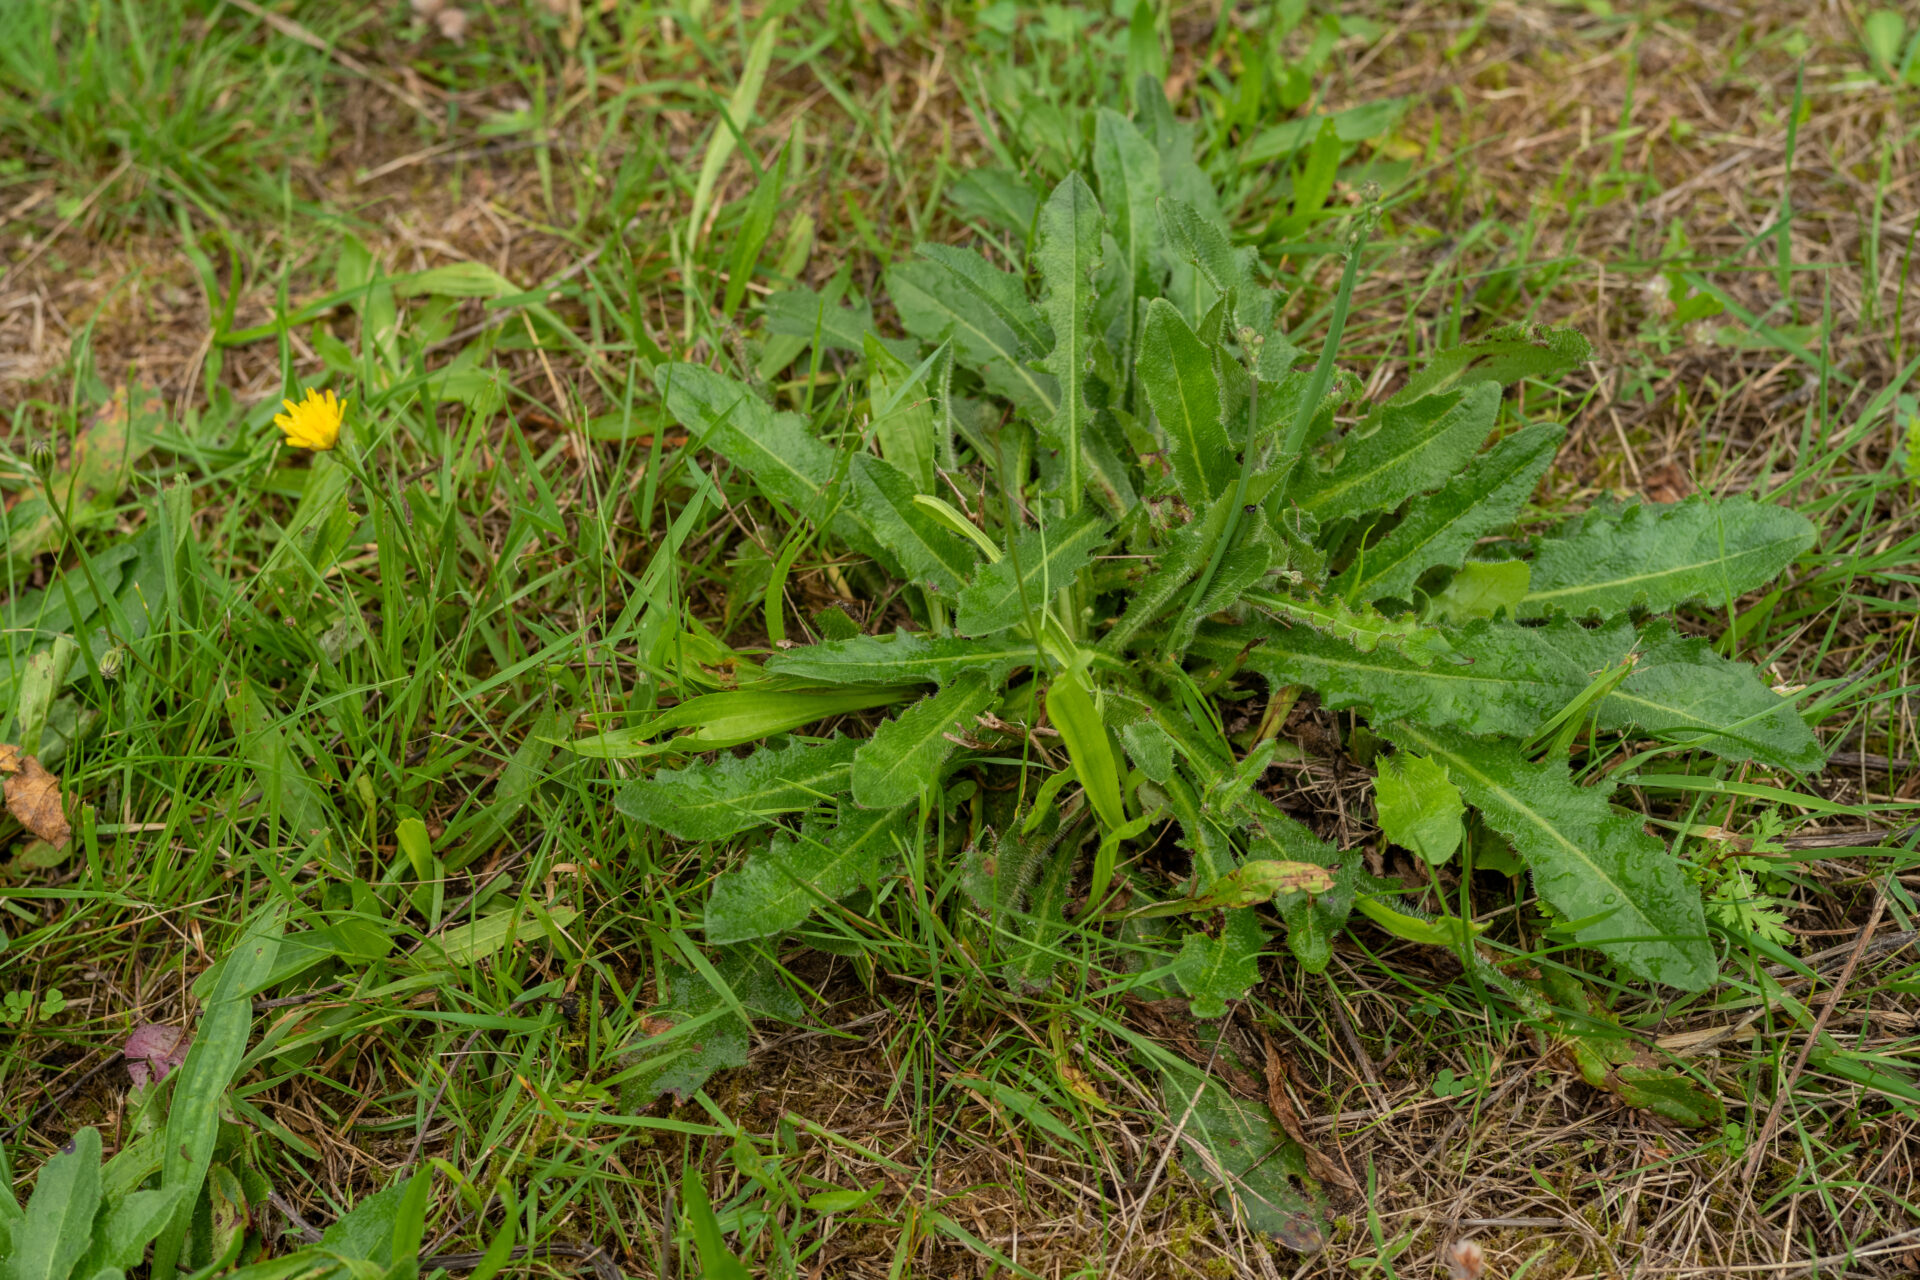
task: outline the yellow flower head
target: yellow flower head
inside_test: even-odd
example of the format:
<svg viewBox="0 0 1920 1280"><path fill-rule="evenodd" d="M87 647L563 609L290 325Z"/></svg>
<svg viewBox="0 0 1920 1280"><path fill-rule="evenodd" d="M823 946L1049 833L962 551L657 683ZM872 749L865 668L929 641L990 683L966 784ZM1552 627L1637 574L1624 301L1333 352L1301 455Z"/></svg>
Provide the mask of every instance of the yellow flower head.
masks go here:
<svg viewBox="0 0 1920 1280"><path fill-rule="evenodd" d="M337 442L344 413L344 403L337 399L333 391L319 392L308 389L304 400L297 404L289 400L282 400L287 412L275 416L274 425L284 432L288 446L318 451L332 450Z"/></svg>

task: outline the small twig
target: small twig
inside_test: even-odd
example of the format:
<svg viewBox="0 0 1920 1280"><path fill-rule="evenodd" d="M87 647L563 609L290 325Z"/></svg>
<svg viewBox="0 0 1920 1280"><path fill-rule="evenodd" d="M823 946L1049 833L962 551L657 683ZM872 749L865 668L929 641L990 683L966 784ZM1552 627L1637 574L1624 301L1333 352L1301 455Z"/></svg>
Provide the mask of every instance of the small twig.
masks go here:
<svg viewBox="0 0 1920 1280"><path fill-rule="evenodd" d="M1832 754L1828 760L1827 772L1837 767L1864 769L1882 773L1889 773L1908 770L1920 765L1920 760L1904 757L1893 757L1867 752L1841 751Z"/></svg>
<svg viewBox="0 0 1920 1280"><path fill-rule="evenodd" d="M1829 1019L1847 988L1858 964L1884 912L1886 898L1884 890L1876 891L1875 903L1868 922L1856 942L1790 1071L1778 1089L1760 1132L1752 1148L1742 1175L1743 1182L1750 1189L1771 1142L1785 1105Z"/></svg>
<svg viewBox="0 0 1920 1280"><path fill-rule="evenodd" d="M318 1243L323 1237L323 1232L309 1223L279 1191L270 1191L268 1197L269 1204L283 1215L294 1229L295 1233L306 1243Z"/></svg>
<svg viewBox="0 0 1920 1280"><path fill-rule="evenodd" d="M343 989L346 984L341 980L301 994L254 1001L252 1007L254 1012L258 1013L280 1008L307 1004L324 998Z"/></svg>

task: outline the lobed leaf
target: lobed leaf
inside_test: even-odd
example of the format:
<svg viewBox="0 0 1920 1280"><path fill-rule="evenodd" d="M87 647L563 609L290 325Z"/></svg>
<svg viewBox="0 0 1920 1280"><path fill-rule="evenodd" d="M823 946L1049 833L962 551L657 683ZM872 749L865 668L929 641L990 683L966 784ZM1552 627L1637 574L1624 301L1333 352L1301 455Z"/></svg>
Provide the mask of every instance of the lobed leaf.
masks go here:
<svg viewBox="0 0 1920 1280"><path fill-rule="evenodd" d="M780 813L806 809L847 790L851 762L860 740L838 736L824 743L761 748L744 758L726 756L629 782L615 797L617 811L686 840L719 840L764 824Z"/></svg>
<svg viewBox="0 0 1920 1280"><path fill-rule="evenodd" d="M1573 784L1564 761L1538 764L1528 761L1516 745L1400 723L1386 732L1397 745L1425 753L1441 765L1490 826L1508 839L1531 870L1537 892L1563 917L1580 924L1574 935L1584 945L1595 947L1640 977L1686 990L1700 990L1712 981L1716 970L1700 897L1663 844L1644 832L1641 819L1610 806L1611 781L1584 788Z"/></svg>
<svg viewBox="0 0 1920 1280"><path fill-rule="evenodd" d="M1476 459L1437 492L1414 500L1405 517L1377 544L1367 548L1329 587L1332 593L1350 601L1372 601L1387 596L1411 600L1415 582L1430 568L1460 566L1478 539L1510 525L1552 462L1566 430L1557 423L1540 422L1521 429Z"/></svg>
<svg viewBox="0 0 1920 1280"><path fill-rule="evenodd" d="M984 636L1011 628L1044 611L1054 593L1071 584L1106 537L1106 523L1093 512L1087 512L1048 529L1022 532L1012 545L1013 553L982 569L959 595L955 628L966 636Z"/></svg>
<svg viewBox="0 0 1920 1280"><path fill-rule="evenodd" d="M1618 612L1635 607L1658 613L1694 599L1722 608L1777 576L1813 545L1817 530L1799 513L1742 496L1718 502L1698 495L1675 504L1635 504L1590 512L1556 537L1543 541L1532 563L1530 589L1520 606L1521 616L1539 617L1554 609L1577 615Z"/></svg>
<svg viewBox="0 0 1920 1280"><path fill-rule="evenodd" d="M1162 298L1148 304L1136 365L1141 387L1166 438L1169 460L1181 495L1194 507L1220 497L1237 475L1237 464L1222 419L1221 385L1215 371L1214 352L1193 333L1176 309Z"/></svg>
<svg viewBox="0 0 1920 1280"><path fill-rule="evenodd" d="M1376 717L1524 739L1581 693L1596 672L1617 664L1638 646L1640 656L1632 672L1597 704L1596 717L1601 730L1639 733L1709 750L1730 760L1752 760L1803 771L1820 767L1825 752L1789 703L1770 690L1753 667L1718 656L1707 642L1686 637L1661 620L1639 631L1624 616L1595 631L1563 617L1544 627L1484 622L1442 631L1449 653L1437 659L1417 658L1384 646L1366 652L1340 638L1299 627L1285 629L1263 624L1202 629L1191 652L1216 662L1232 662L1245 650L1247 666L1275 684L1313 687L1330 709L1369 708Z"/></svg>
<svg viewBox="0 0 1920 1280"><path fill-rule="evenodd" d="M1198 1018L1224 1018L1231 1003L1240 1000L1260 980L1257 959L1266 939L1256 914L1251 908L1225 911L1225 922L1217 938L1198 932L1186 936L1174 965L1174 976L1190 999L1192 1015Z"/></svg>
<svg viewBox="0 0 1920 1280"><path fill-rule="evenodd" d="M864 808L888 808L908 805L918 800L924 788L938 783L941 767L957 746L954 737L965 732L999 694L998 684L977 668L950 681L937 692L903 711L899 716L880 725L854 755L851 778L853 799Z"/></svg>
<svg viewBox="0 0 1920 1280"><path fill-rule="evenodd" d="M725 944L778 935L798 926L822 903L840 900L861 887L873 884L898 855L899 841L909 838L918 814L913 809L862 810L843 804L833 825L808 821L798 836L776 835L766 850L752 854L741 867L715 878L705 914L705 932L709 944Z"/></svg>
<svg viewBox="0 0 1920 1280"><path fill-rule="evenodd" d="M1409 402L1391 403L1380 412L1377 428L1358 439L1349 437L1342 458L1326 473L1303 468L1291 492L1295 503L1324 523L1371 510L1391 510L1409 497L1445 483L1473 458L1493 428L1502 394L1497 383L1482 382L1461 389L1438 392Z"/></svg>
<svg viewBox="0 0 1920 1280"><path fill-rule="evenodd" d="M1483 337L1433 354L1421 371L1387 402L1391 405L1407 404L1429 394L1488 381L1503 387L1526 378L1549 380L1592 359L1592 345L1577 330L1523 321L1495 329Z"/></svg>

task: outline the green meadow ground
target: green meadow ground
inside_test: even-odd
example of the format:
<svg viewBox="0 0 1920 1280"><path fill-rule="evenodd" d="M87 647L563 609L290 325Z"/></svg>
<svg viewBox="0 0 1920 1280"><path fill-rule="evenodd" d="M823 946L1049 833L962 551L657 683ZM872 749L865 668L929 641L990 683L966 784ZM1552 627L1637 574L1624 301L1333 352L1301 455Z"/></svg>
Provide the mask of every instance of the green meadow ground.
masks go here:
<svg viewBox="0 0 1920 1280"><path fill-rule="evenodd" d="M840 0L751 9L624 0L505 0L422 17L406 6L156 0L11 0L0 7L0 393L8 743L30 726L75 832L59 850L0 820L0 1114L16 1187L83 1124L116 1143L129 1122L119 1048L139 1023L194 1024L193 980L276 902L299 924L354 911L394 922L262 996L221 1159L251 1171L249 1251L286 1248L424 1160L437 1172L428 1253L484 1250L511 1213L533 1274L700 1275L681 1187L693 1166L748 1273L776 1277L1445 1275L1444 1250L1476 1239L1494 1276L1910 1275L1920 1262L1920 964L1915 954L1920 572L1920 288L1910 289L1920 195L1920 43L1854 5L1464 3L1081 8ZM1528 519L1578 512L1608 497L1755 493L1805 512L1822 536L1773 591L1688 624L1793 688L1833 758L1823 773L1632 797L1694 861L1728 869L1715 920L1737 936L1718 986L1694 997L1618 984L1609 997L1649 1063L1680 1063L1724 1102L1725 1123L1687 1130L1583 1084L1561 1048L1442 949L1404 944L1358 920L1320 976L1273 954L1241 1019L1282 1049L1268 1080L1363 1191L1332 1194L1324 1249L1297 1256L1233 1220L1166 1150L1175 1125L1131 1047L1141 1037L1207 1061L1181 1002L1120 1001L1083 982L1013 994L954 939L954 870L922 865L863 922L777 951L794 995L754 1028L750 1057L681 1103L624 1104L663 973L699 952L706 888L739 850L677 842L616 812L614 790L656 762L596 759L556 745L728 681L728 661L841 624L887 631L906 616L892 584L830 556L667 416L645 371L664 357L755 371L781 404L839 420L861 411L851 359L774 361L760 300L791 280L875 296L881 270L921 242L982 232L954 185L972 167L1055 170L1142 72L1160 78L1235 226L1284 288L1294 340L1316 352L1339 265L1335 235L1287 223L1296 163L1285 123L1339 111L1346 153L1331 207L1385 193L1340 358L1381 394L1423 353L1521 318L1579 327L1596 357L1559 386L1510 393L1569 432ZM1300 707L1283 733L1300 748L1265 781L1345 848L1392 875L1351 718ZM316 540L286 536L342 469L280 447L271 417L303 386L339 390L366 470L351 521ZM68 630L88 638L52 687L28 657ZM1527 886L1481 876L1475 912L1511 913ZM660 666L638 644L659 613L687 634ZM765 22L780 23L762 85L741 72ZM774 203L753 200L784 143Z"/></svg>

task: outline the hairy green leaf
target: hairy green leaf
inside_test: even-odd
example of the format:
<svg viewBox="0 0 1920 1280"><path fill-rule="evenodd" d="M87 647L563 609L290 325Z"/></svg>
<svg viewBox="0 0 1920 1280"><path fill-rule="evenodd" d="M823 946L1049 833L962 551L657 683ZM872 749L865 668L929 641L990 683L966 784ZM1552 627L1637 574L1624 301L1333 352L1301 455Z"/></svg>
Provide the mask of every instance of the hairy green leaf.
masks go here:
<svg viewBox="0 0 1920 1280"><path fill-rule="evenodd" d="M932 399L911 365L889 353L872 333L865 338L872 430L883 457L905 475L918 494L934 492L937 445Z"/></svg>
<svg viewBox="0 0 1920 1280"><path fill-rule="evenodd" d="M746 1065L750 1027L742 1018L769 1018L792 1023L802 1016L801 1006L772 964L750 947L726 948L700 972L671 960L664 967L660 1005L647 1020L649 1032L631 1046L632 1060L622 1096L623 1103L636 1111L665 1093L684 1103L718 1070Z"/></svg>
<svg viewBox="0 0 1920 1280"><path fill-rule="evenodd" d="M1251 602L1284 623L1308 628L1349 645L1359 653L1371 653L1384 646L1394 650L1419 667L1429 665L1450 650L1442 631L1409 614L1391 618L1370 608L1354 609L1337 597L1319 600L1261 594L1250 595Z"/></svg>
<svg viewBox="0 0 1920 1280"><path fill-rule="evenodd" d="M1484 382L1460 389L1440 392L1408 402L1391 404L1380 413L1377 429L1358 439L1349 438L1339 462L1327 473L1303 468L1290 494L1300 507L1325 523L1340 517L1397 507L1406 498L1444 483L1476 454L1494 426L1502 393L1497 383Z"/></svg>
<svg viewBox="0 0 1920 1280"><path fill-rule="evenodd" d="M911 809L863 810L842 804L837 821L830 825L809 820L796 837L777 833L766 850L752 854L740 868L722 874L714 882L706 910L705 929L709 944L741 942L786 932L802 923L822 902L835 901L875 881L897 855L900 841L908 839L918 813Z"/></svg>
<svg viewBox="0 0 1920 1280"><path fill-rule="evenodd" d="M989 387L1043 418L1052 418L1059 397L1054 378L1031 368L1027 360L1039 352L996 307L993 301L1004 292L971 274L961 275L952 270L953 253L936 260L925 258L896 265L887 272L888 292L906 330L930 344L950 340L965 361L980 370ZM977 272L1001 274L980 260Z"/></svg>
<svg viewBox="0 0 1920 1280"><path fill-rule="evenodd" d="M1164 199L1159 206L1169 250L1182 260L1192 264L1219 298L1233 297L1232 321L1235 327L1247 327L1264 336L1271 329L1276 296L1263 286L1254 267L1258 257L1252 249L1235 249L1217 220L1204 216L1192 205L1180 199Z"/></svg>
<svg viewBox="0 0 1920 1280"><path fill-rule="evenodd" d="M1513 617L1529 586L1531 573L1529 564L1521 560L1468 560L1452 575L1445 588L1430 598L1426 614L1434 620L1460 625L1501 616Z"/></svg>
<svg viewBox="0 0 1920 1280"><path fill-rule="evenodd" d="M803 339L810 343L817 339L823 348L846 351L859 356L864 353L867 340L874 332L871 303L840 305L840 299L845 290L845 280L839 280L823 294L801 285L774 293L767 298L763 309L768 334ZM911 341L875 337L881 347L902 362L913 359L914 345Z"/></svg>
<svg viewBox="0 0 1920 1280"><path fill-rule="evenodd" d="M1426 753L1441 765L1491 827L1507 838L1527 863L1539 894L1567 919L1584 922L1575 935L1581 943L1599 949L1641 977L1686 990L1700 990L1713 980L1715 966L1698 891L1686 881L1676 860L1659 841L1645 834L1640 818L1610 806L1611 781L1585 788L1572 783L1565 762L1532 764L1513 743L1471 738L1448 730L1426 729L1402 723L1392 727L1387 735L1402 747Z"/></svg>
<svg viewBox="0 0 1920 1280"><path fill-rule="evenodd" d="M1276 686L1302 685L1316 689L1329 709L1369 708L1377 717L1524 739L1585 689L1596 673L1619 663L1638 645L1637 666L1597 707L1598 724L1604 730L1641 733L1703 748L1732 760L1752 759L1802 771L1819 767L1823 750L1789 703L1770 690L1752 667L1719 657L1706 642L1685 637L1660 620L1639 632L1623 616L1592 632L1563 617L1544 627L1481 621L1444 632L1448 653L1414 657L1384 645L1367 652L1333 634L1254 622L1237 628L1203 627L1191 653L1218 663L1231 662L1246 648L1246 665Z"/></svg>
<svg viewBox="0 0 1920 1280"><path fill-rule="evenodd" d="M1330 585L1332 593L1348 600L1367 601L1389 596L1410 600L1415 581L1427 570L1437 566L1458 567L1479 538L1510 525L1551 463L1566 431L1559 424L1541 421L1502 440L1434 494L1414 500L1405 518L1378 543L1368 548Z"/></svg>
<svg viewBox="0 0 1920 1280"><path fill-rule="evenodd" d="M1057 591L1071 584L1106 537L1106 522L1090 511L1046 529L1022 532L1013 544L1012 553L979 571L972 583L959 594L956 627L964 635L985 636L1026 622L1030 612L1037 617Z"/></svg>
<svg viewBox="0 0 1920 1280"><path fill-rule="evenodd" d="M1169 460L1181 493L1193 507L1219 497L1233 481L1238 469L1222 420L1221 388L1215 372L1213 352L1193 333L1176 309L1162 298L1150 302L1142 329L1137 367L1141 387L1167 439Z"/></svg>
<svg viewBox="0 0 1920 1280"><path fill-rule="evenodd" d="M867 808L888 808L916 802L924 788L938 784L940 767L958 746L953 738L966 732L977 716L991 705L998 693L998 684L989 681L985 672L977 670L961 675L879 727L854 755L851 778L854 801Z"/></svg>
<svg viewBox="0 0 1920 1280"><path fill-rule="evenodd" d="M1496 329L1481 338L1435 353L1421 370L1387 404L1405 405L1427 395L1486 381L1503 387L1525 378L1549 380L1592 359L1592 346L1578 331L1525 321Z"/></svg>
<svg viewBox="0 0 1920 1280"><path fill-rule="evenodd" d="M1375 786L1377 812L1383 836L1393 843L1416 853L1432 865L1445 863L1459 846L1464 833L1463 818L1465 806L1444 765L1412 751L1380 757Z"/></svg>
<svg viewBox="0 0 1920 1280"><path fill-rule="evenodd" d="M1038 197L1020 174L1010 169L989 167L969 170L956 179L948 189L948 199L965 215L982 219L1025 240L1032 230L1039 203Z"/></svg>
<svg viewBox="0 0 1920 1280"><path fill-rule="evenodd" d="M1541 617L1551 609L1576 614L1611 613L1637 607L1657 612L1694 599L1725 608L1745 593L1773 579L1813 544L1817 533L1811 522L1796 512L1743 497L1717 501L1697 496L1675 504L1635 504L1590 512L1556 537L1543 541L1533 561L1530 588L1520 607L1523 616Z"/></svg>
<svg viewBox="0 0 1920 1280"><path fill-rule="evenodd" d="M1099 194L1122 258L1131 296L1125 301L1132 312L1134 298L1152 297L1156 291L1156 250L1162 229L1155 208L1162 189L1158 158L1151 144L1127 118L1108 108L1101 108L1096 115L1093 163L1100 189Z"/></svg>
<svg viewBox="0 0 1920 1280"><path fill-rule="evenodd" d="M56 1153L42 1168L22 1219L12 1224L13 1249L4 1264L7 1280L63 1280L91 1243L94 1219L101 1198L101 1142L97 1130L87 1127L74 1132L72 1152Z"/></svg>
<svg viewBox="0 0 1920 1280"><path fill-rule="evenodd" d="M861 636L797 647L769 658L765 665L769 673L839 684L905 685L929 683L942 685L976 668L998 673L993 678L996 683L1015 667L1030 665L1037 659L1033 642L1009 637L986 639L931 636L903 631L889 637Z"/></svg>
<svg viewBox="0 0 1920 1280"><path fill-rule="evenodd" d="M1632 671L1598 703L1597 718L1602 730L1635 731L1684 745L1695 745L1731 760L1752 760L1800 771L1817 771L1825 762L1825 751L1788 700L1773 692L1755 667L1719 656L1708 641L1681 633L1665 620L1655 620L1637 633L1624 616L1592 632L1562 618L1548 626L1520 631L1561 661L1565 686L1617 663L1637 647L1638 657Z"/></svg>
<svg viewBox="0 0 1920 1280"><path fill-rule="evenodd" d="M1053 346L1054 337L1046 318L1028 297L1024 283L1019 276L993 267L974 249L929 243L917 246L916 252L923 258L941 266L963 290L974 298L1013 333L1022 352L1037 356Z"/></svg>
<svg viewBox="0 0 1920 1280"><path fill-rule="evenodd" d="M746 470L769 496L803 513L812 509L821 489L833 480L836 470L834 450L811 435L802 416L775 411L743 384L697 364L664 363L655 367L655 377L670 412L702 445Z"/></svg>
<svg viewBox="0 0 1920 1280"><path fill-rule="evenodd" d="M838 736L825 743L760 748L742 759L724 755L710 763L700 763L629 782L616 796L615 805L621 813L686 840L718 840L769 822L774 815L811 807L846 790L857 739Z"/></svg>
<svg viewBox="0 0 1920 1280"><path fill-rule="evenodd" d="M1070 514L1080 511L1086 487L1086 465L1082 455L1091 432L1086 386L1094 339L1091 325L1093 278L1100 254L1102 213L1092 191L1076 170L1060 182L1040 209L1036 259L1047 289L1044 307L1055 341L1043 364L1058 382L1058 397L1051 419L1040 424L1044 439L1054 446L1064 469L1060 493Z"/></svg>
<svg viewBox="0 0 1920 1280"><path fill-rule="evenodd" d="M1201 1185L1218 1187L1217 1200L1223 1209L1300 1253L1314 1253L1324 1246L1323 1207L1315 1196L1302 1150L1286 1137L1266 1106L1233 1096L1220 1082L1186 1065L1162 1073L1168 1112L1177 1120L1184 1118L1182 1164Z"/></svg>
<svg viewBox="0 0 1920 1280"><path fill-rule="evenodd" d="M1254 790L1240 796L1236 817L1250 853L1259 858L1287 860L1324 868L1332 877L1332 887L1318 892L1281 894L1274 903L1286 927L1288 948L1308 972L1322 972L1331 961L1333 938L1344 925L1361 892L1373 892L1381 883L1366 874L1359 858L1344 855Z"/></svg>
<svg viewBox="0 0 1920 1280"><path fill-rule="evenodd" d="M1034 992L1048 986L1060 956L1055 947L1066 934L1065 908L1078 857L1079 841L1075 837L1058 842L1043 870L1031 887L1026 912L1018 921L1015 939L1008 944L1006 972L1009 982L1018 989Z"/></svg>
<svg viewBox="0 0 1920 1280"><path fill-rule="evenodd" d="M876 541L896 558L909 577L950 596L958 593L972 574L979 558L973 545L947 528L942 522L912 500L919 490L908 476L888 462L865 453L853 458L854 504Z"/></svg>
<svg viewBox="0 0 1920 1280"><path fill-rule="evenodd" d="M1225 924L1216 938L1200 932L1187 935L1174 965L1174 975L1191 1001L1191 1013L1200 1019L1225 1017L1230 1003L1241 999L1259 980L1257 957L1266 940L1256 914L1251 908L1225 911Z"/></svg>

